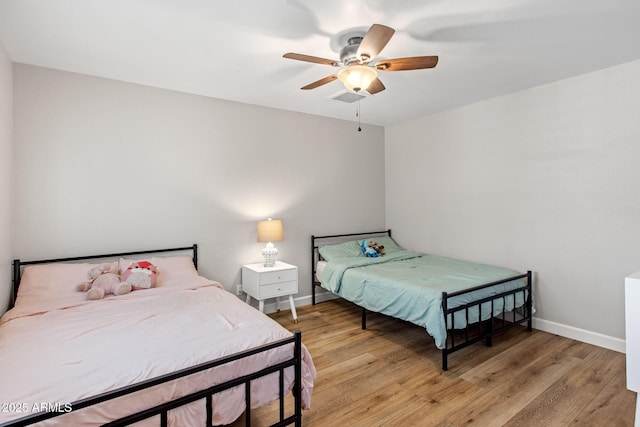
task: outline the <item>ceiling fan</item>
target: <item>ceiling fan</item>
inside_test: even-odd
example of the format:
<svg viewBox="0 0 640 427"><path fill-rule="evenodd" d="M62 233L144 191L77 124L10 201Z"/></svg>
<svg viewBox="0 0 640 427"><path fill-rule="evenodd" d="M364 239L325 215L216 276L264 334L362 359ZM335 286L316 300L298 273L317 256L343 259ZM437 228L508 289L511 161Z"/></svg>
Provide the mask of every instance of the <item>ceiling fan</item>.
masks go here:
<svg viewBox="0 0 640 427"><path fill-rule="evenodd" d="M377 71L399 71L432 68L436 66L438 61L438 56L421 56L391 59L385 59L372 63L389 41L395 32L392 28L379 24L373 24L364 35L354 35L348 38L347 43L340 51L340 60L334 60L296 53L286 53L282 57L291 59L337 67L342 67L337 73L326 77L302 87L302 90L314 89L337 79L341 81L347 89L357 92L364 91L374 94L382 91L386 88L377 76Z"/></svg>

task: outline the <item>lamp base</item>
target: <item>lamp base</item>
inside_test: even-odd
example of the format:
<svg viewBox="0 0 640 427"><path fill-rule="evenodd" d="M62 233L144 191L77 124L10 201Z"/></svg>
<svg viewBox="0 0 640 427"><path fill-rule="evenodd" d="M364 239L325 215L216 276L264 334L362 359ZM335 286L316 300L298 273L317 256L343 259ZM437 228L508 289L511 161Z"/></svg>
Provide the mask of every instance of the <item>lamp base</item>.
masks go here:
<svg viewBox="0 0 640 427"><path fill-rule="evenodd" d="M264 267L274 267L278 252L277 248L270 242L269 242L262 251L262 254L264 258Z"/></svg>

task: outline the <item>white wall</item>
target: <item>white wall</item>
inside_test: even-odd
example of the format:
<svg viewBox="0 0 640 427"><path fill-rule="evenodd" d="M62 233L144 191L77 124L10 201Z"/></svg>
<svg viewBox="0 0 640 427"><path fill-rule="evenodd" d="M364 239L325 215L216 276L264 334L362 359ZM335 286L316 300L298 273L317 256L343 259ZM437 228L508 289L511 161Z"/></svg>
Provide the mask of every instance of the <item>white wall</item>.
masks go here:
<svg viewBox="0 0 640 427"><path fill-rule="evenodd" d="M538 327L578 338L588 335L597 343L624 350L624 277L640 268L640 119L640 60L423 118L385 129L386 171L386 219L400 243L417 250L500 265L522 271L534 270Z"/></svg>
<svg viewBox="0 0 640 427"><path fill-rule="evenodd" d="M16 179L15 255L21 258L36 258L152 248L199 243L201 250L201 272L233 290L240 281L241 264L261 261L260 251L264 244L256 243L256 220L272 217L284 220L285 240L277 244L281 260L300 266L300 296L311 295L309 235L378 228L384 225L384 173L365 173L384 170L384 132L381 127L365 126L359 133L355 123L225 101L15 63L14 68Z"/></svg>
<svg viewBox="0 0 640 427"><path fill-rule="evenodd" d="M0 201L1 199L0 209L0 315L5 311L9 303L11 283L11 211L13 203L12 195L13 179L12 167L13 147L13 90L12 65L8 53L0 41Z"/></svg>
<svg viewBox="0 0 640 427"><path fill-rule="evenodd" d="M8 201L0 211L0 263L7 281L0 302L8 300L11 256L34 258L201 243L201 272L222 282L230 289L240 281L240 264L259 261L261 244L255 242L255 221L270 216L284 219L286 240L278 244L282 259L300 266L301 298L310 293L308 235L380 228L386 222L400 242L409 248L536 272L537 326L559 332L584 331L592 337L601 333L608 344L624 338L624 276L640 268L636 247L640 237L640 199L637 195L640 124L636 118L640 105L639 61L524 91L383 129L366 125L359 134L354 123L224 101L19 64L10 69L6 53L0 49L3 59L0 69L1 111L0 161L5 163L0 197ZM11 178L12 138L15 142L15 217L10 222ZM10 223L14 229L13 255L10 250ZM6 101L11 93L12 78L14 105ZM11 109L16 116L11 136ZM363 171L382 170L386 173L369 174Z"/></svg>

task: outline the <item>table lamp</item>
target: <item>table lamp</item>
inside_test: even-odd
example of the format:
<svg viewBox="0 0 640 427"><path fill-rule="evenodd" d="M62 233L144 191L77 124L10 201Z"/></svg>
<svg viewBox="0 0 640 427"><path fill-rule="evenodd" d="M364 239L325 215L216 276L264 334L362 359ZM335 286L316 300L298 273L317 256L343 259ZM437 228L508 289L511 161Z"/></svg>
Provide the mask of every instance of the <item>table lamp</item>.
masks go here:
<svg viewBox="0 0 640 427"><path fill-rule="evenodd" d="M275 247L272 242L283 240L283 226L281 220L273 220L270 218L267 220L259 221L257 227L257 242L268 242L262 252L264 259L264 267L273 267L278 253L278 251Z"/></svg>

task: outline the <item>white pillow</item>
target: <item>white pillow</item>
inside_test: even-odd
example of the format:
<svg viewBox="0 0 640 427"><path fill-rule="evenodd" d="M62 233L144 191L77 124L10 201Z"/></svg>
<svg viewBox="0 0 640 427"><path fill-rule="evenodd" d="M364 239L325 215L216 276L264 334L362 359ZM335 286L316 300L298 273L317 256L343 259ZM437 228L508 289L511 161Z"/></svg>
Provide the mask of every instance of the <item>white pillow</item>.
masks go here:
<svg viewBox="0 0 640 427"><path fill-rule="evenodd" d="M157 287L169 287L184 284L200 277L190 256L171 256L169 257L154 257L134 260L130 259L121 258L119 262L119 271L121 275L132 263L140 261L147 261L153 264L157 267Z"/></svg>

